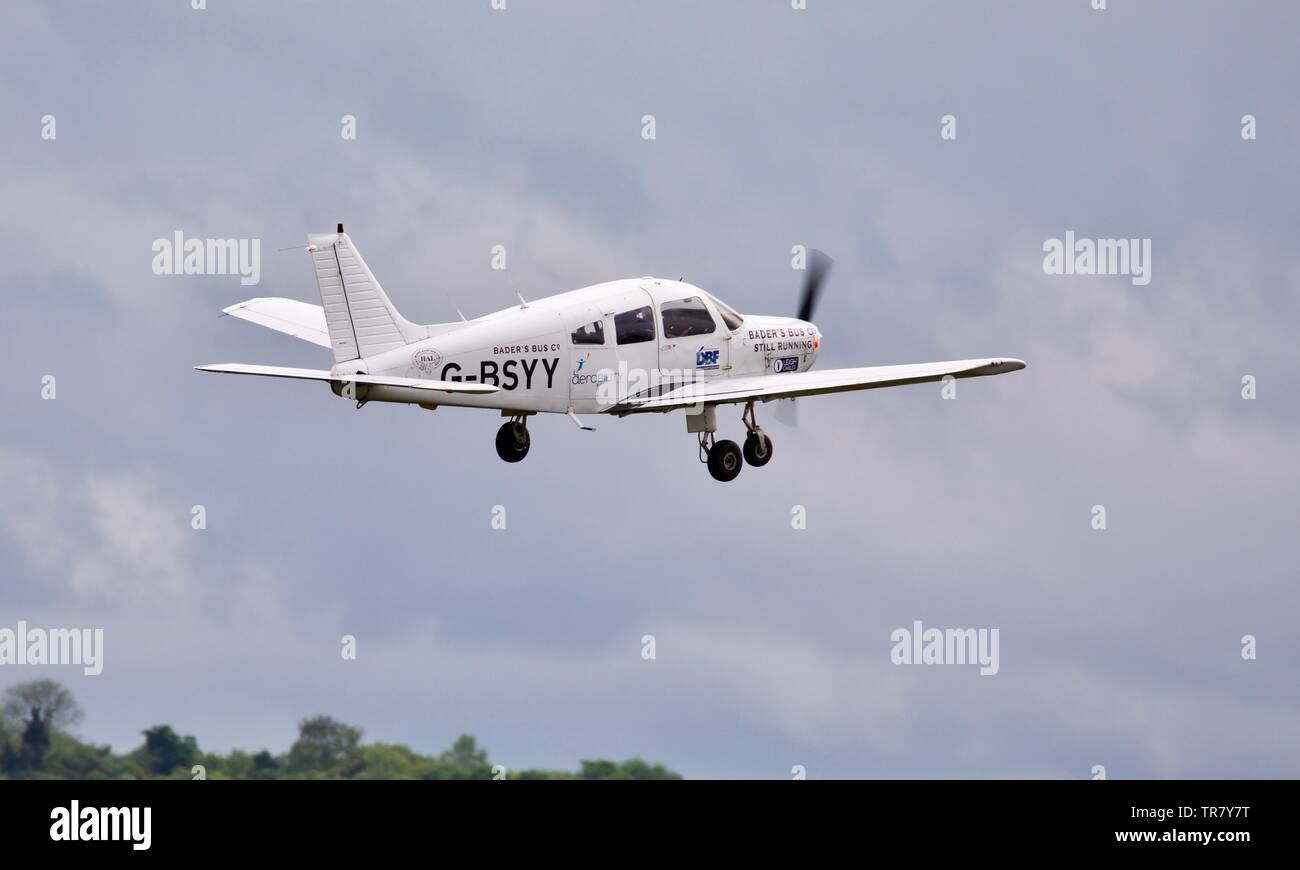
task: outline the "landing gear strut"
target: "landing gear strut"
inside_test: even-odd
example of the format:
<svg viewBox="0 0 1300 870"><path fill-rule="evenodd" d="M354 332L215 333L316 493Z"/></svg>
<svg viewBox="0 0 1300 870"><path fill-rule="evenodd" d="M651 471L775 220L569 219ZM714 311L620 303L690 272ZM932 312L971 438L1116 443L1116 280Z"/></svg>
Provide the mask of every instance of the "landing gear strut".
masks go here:
<svg viewBox="0 0 1300 870"><path fill-rule="evenodd" d="M742 414L742 420L745 424L748 432L743 449L743 455L746 462L755 467L760 467L767 464L770 460L772 455L772 441L761 429L756 422L754 415L753 401L746 404L745 410Z"/></svg>
<svg viewBox="0 0 1300 870"><path fill-rule="evenodd" d="M520 415L503 424L499 429L495 441L496 450L501 459L510 463L520 462L528 453L530 446L530 436L526 426L526 416Z"/></svg>

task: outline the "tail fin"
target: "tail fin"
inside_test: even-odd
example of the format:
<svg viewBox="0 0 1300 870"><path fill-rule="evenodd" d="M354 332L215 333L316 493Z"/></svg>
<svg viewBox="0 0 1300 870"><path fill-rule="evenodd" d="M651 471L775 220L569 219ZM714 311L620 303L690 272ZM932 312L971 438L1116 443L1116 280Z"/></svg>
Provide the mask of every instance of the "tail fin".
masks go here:
<svg viewBox="0 0 1300 870"><path fill-rule="evenodd" d="M313 259L335 364L384 352L427 337L427 328L412 324L398 313L343 229L340 223L336 234L309 234L309 248Z"/></svg>

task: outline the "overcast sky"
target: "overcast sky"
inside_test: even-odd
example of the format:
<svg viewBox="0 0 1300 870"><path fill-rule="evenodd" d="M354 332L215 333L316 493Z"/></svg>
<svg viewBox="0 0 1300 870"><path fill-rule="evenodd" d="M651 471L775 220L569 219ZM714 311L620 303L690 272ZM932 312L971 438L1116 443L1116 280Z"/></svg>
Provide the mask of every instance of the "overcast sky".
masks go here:
<svg viewBox="0 0 1300 870"><path fill-rule="evenodd" d="M1107 777L1300 776L1298 368L1300 7L1288 2L1003 2L682 2L361 3L283 2L15 3L0 34L0 224L4 237L0 443L0 624L104 628L104 670L2 666L0 688L40 676L63 680L86 707L82 736L126 750L162 721L213 749L288 749L300 718L324 712L426 753L473 732L506 767L575 767L581 757L647 757L694 777L892 776ZM304 241L340 220L404 315L434 323L621 276L684 276L744 312L793 314L799 281L790 247L815 244L837 259L819 311L823 368L1004 355L1028 360L1025 372L963 382L950 402L935 384L803 399L799 429L770 422L775 459L723 486L708 476L679 414L597 420L592 434L559 417L534 420L532 453L516 466L496 458L493 413L371 404L359 412L318 385L198 374L193 364L231 361L327 368L326 350L218 313L252 295L318 299ZM917 620L934 627L998 628L1001 670L892 665L890 633ZM1043 274L1043 243L1070 230L1082 237L1151 239L1152 281ZM154 276L151 244L175 234L262 239L261 278ZM723 437L743 434L735 406L718 413ZM507 247L508 270L489 268L495 244ZM190 529L192 505L207 508L207 530ZM357 660L340 658L342 635L357 637ZM508 529L491 529L493 505L506 506ZM57 399L41 399L43 376L56 376ZM341 137L341 116L356 117L356 140ZM807 529L791 529L793 506L806 507ZM940 117L951 114L958 137L942 140ZM1093 530L1093 505L1106 507L1107 529Z"/></svg>

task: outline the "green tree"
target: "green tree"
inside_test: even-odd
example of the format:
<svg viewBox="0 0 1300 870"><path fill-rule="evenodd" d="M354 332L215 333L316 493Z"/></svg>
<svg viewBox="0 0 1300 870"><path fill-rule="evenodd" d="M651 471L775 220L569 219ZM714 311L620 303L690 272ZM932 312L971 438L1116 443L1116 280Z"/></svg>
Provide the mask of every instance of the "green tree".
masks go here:
<svg viewBox="0 0 1300 870"><path fill-rule="evenodd" d="M250 775L250 779L276 779L280 777L286 764L266 750L261 750L253 756L253 769Z"/></svg>
<svg viewBox="0 0 1300 870"><path fill-rule="evenodd" d="M451 748L442 753L437 759L451 769L451 778L491 779L491 769L486 750L478 747L475 737L467 734L461 734Z"/></svg>
<svg viewBox="0 0 1300 870"><path fill-rule="evenodd" d="M234 749L226 756L211 755L207 756L207 765L209 769L209 778L211 778L211 771L216 770L221 772L231 779L247 779L252 778L256 762L254 757L239 749Z"/></svg>
<svg viewBox="0 0 1300 870"><path fill-rule="evenodd" d="M172 773L178 767L187 772L197 763L201 755L195 736L180 736L168 725L162 724L145 730L144 763L147 769L154 774L166 776Z"/></svg>
<svg viewBox="0 0 1300 870"><path fill-rule="evenodd" d="M145 767L138 762L134 755L118 755L113 753L110 745L98 746L80 741L70 735L60 732L54 732L50 751L44 770L44 774L69 779L140 779L146 776Z"/></svg>
<svg viewBox="0 0 1300 870"><path fill-rule="evenodd" d="M39 770L43 768L46 756L49 751L54 730L73 727L81 720L83 713L71 693L59 683L51 680L35 680L14 685L6 691L0 710L0 715L21 732L20 745L16 759L6 753L6 765L16 769Z"/></svg>
<svg viewBox="0 0 1300 870"><path fill-rule="evenodd" d="M17 769L17 753L14 747L14 739L10 729L2 716L0 716L0 779L7 778L13 775Z"/></svg>
<svg viewBox="0 0 1300 870"><path fill-rule="evenodd" d="M681 780L682 776L671 771L661 764L652 765L639 758L634 758L623 762L619 765L619 769L624 778L636 780Z"/></svg>
<svg viewBox="0 0 1300 870"><path fill-rule="evenodd" d="M362 748L363 765L355 778L364 779L404 780L426 778L436 765L429 759L414 752L406 746L397 744L373 744Z"/></svg>
<svg viewBox="0 0 1300 870"><path fill-rule="evenodd" d="M651 765L637 757L620 763L607 760L582 760L578 778L589 780L642 780L681 779L680 775L672 772L662 765Z"/></svg>
<svg viewBox="0 0 1300 870"><path fill-rule="evenodd" d="M328 716L318 716L300 721L298 739L290 749L288 768L294 774L318 774L340 776L349 776L361 766L360 741L363 730L342 723Z"/></svg>
<svg viewBox="0 0 1300 870"><path fill-rule="evenodd" d="M362 744L362 730L323 715L299 722L299 736L287 754L276 755L265 749L252 754L237 749L224 756L200 751L196 737L179 735L167 724L144 730L144 744L127 754L115 754L109 746L98 746L80 740L65 730L82 719L82 711L67 688L47 679L11 686L0 701L0 778L55 779L141 779L160 776L189 778L193 764L202 763L211 779L351 778L380 779L490 779L493 773L488 753L470 734L460 735L452 746L435 756L423 755L401 744ZM597 759L582 760L580 772L535 769L509 771L509 779L681 779L663 766L635 758L622 762Z"/></svg>

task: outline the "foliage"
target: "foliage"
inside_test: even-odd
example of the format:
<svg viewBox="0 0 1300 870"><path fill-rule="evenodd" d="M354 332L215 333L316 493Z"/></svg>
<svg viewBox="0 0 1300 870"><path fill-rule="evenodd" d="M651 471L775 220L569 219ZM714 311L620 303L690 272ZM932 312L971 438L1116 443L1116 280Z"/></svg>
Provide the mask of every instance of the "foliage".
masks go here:
<svg viewBox="0 0 1300 870"><path fill-rule="evenodd" d="M365 779L488 780L503 776L509 779L681 779L680 775L637 758L626 761L582 760L579 772L543 770L494 771L487 752L471 735L460 735L449 748L435 756L424 756L401 744L362 742L362 730L324 715L301 720L299 735L286 754L274 755L266 749L253 753L236 749L225 755L203 752L194 736L182 736L165 723L143 730L144 744L126 754L115 754L110 747L83 742L68 732L83 716L70 691L54 681L40 680L9 687L0 706L0 779L192 779L194 765L201 765L208 779Z"/></svg>

